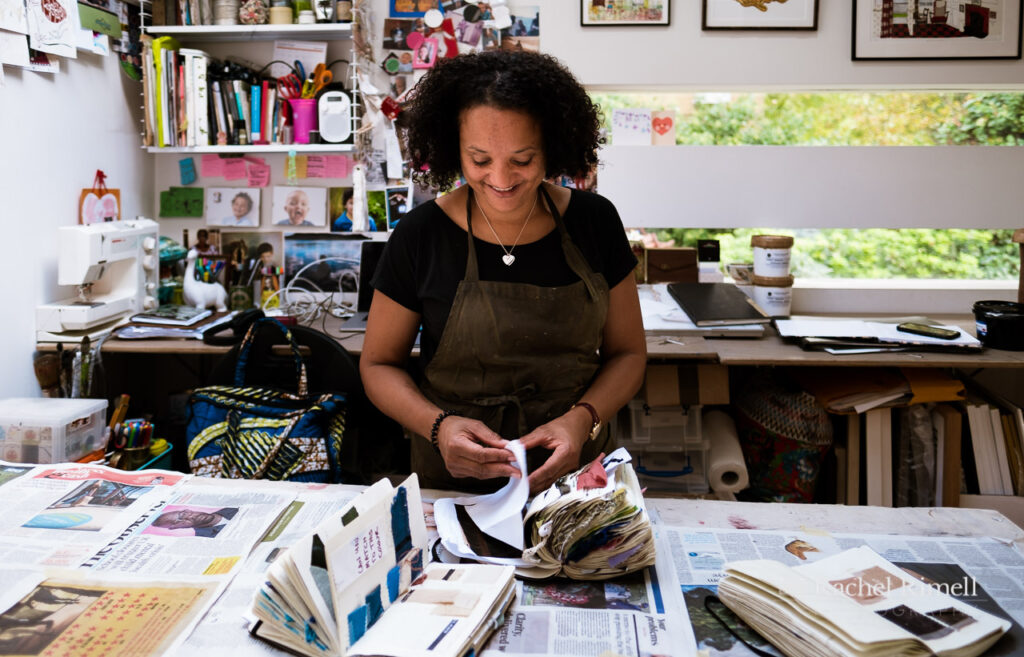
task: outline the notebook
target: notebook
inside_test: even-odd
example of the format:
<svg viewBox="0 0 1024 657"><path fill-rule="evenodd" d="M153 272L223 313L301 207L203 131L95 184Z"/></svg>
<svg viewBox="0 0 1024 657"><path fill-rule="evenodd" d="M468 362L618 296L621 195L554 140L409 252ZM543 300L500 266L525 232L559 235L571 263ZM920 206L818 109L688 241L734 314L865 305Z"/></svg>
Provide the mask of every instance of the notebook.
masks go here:
<svg viewBox="0 0 1024 657"><path fill-rule="evenodd" d="M371 283L382 253L386 245L386 241L369 240L361 243L360 263L356 313L345 322L340 329L344 331L365 331L368 314L373 295L373 289Z"/></svg>
<svg viewBox="0 0 1024 657"><path fill-rule="evenodd" d="M733 283L670 283L667 287L670 294L696 326L717 326L751 324L770 324L770 318L764 313L740 290Z"/></svg>

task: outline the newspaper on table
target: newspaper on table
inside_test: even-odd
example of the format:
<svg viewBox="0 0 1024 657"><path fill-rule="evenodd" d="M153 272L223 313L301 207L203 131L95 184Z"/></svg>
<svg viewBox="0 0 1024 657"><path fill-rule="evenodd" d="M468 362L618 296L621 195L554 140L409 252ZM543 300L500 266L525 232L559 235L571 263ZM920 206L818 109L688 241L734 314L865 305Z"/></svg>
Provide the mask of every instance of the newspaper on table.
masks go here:
<svg viewBox="0 0 1024 657"><path fill-rule="evenodd" d="M983 653L1010 629L1011 623L966 604L898 568L864 545L801 566L791 567L770 559L738 561L725 564L726 575L718 585L719 598L734 612L791 657L813 657L825 653L845 657L857 657L882 654L933 654L942 657L971 657Z"/></svg>
<svg viewBox="0 0 1024 657"><path fill-rule="evenodd" d="M0 569L5 584L0 596L0 654L8 655L77 654L102 655L106 657L155 657L174 649L179 644L215 600L222 584L212 580L194 580L176 577L173 581L111 575L100 578L84 575L79 571L54 571L46 573L24 569L13 574Z"/></svg>
<svg viewBox="0 0 1024 657"><path fill-rule="evenodd" d="M434 511L442 546L454 556L492 563L515 566L521 577L544 578L561 574L576 579L605 579L625 574L654 564L655 552L651 524L628 452L622 448L558 479L549 489L536 496L523 513L528 491L525 451L519 441L511 441L507 447L516 457L522 477L510 479L504 488L491 495L440 499L435 502Z"/></svg>
<svg viewBox="0 0 1024 657"><path fill-rule="evenodd" d="M753 653L736 638L738 634L760 649L774 650L740 620L724 625L707 611L707 599L718 595L718 584L724 576L726 563L740 560L769 559L794 566L816 562L851 548L867 546L903 570L972 606L1013 623L1012 629L985 653L992 657L1019 655L1024 649L1024 590L1020 583L1024 567L1024 555L1007 539L942 534L937 536L830 532L782 529L661 526L669 554L675 570L693 633L694 650L729 657L753 657ZM865 515L878 525L878 513Z"/></svg>

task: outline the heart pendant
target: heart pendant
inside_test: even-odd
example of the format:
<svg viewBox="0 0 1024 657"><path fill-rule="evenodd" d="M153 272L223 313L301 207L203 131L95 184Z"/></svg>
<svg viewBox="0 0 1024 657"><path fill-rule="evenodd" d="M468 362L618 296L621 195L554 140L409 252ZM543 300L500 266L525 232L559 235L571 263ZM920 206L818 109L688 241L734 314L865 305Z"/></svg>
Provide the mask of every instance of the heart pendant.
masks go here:
<svg viewBox="0 0 1024 657"><path fill-rule="evenodd" d="M502 256L503 263L507 266L511 266L515 260L515 256L511 254L507 254Z"/></svg>

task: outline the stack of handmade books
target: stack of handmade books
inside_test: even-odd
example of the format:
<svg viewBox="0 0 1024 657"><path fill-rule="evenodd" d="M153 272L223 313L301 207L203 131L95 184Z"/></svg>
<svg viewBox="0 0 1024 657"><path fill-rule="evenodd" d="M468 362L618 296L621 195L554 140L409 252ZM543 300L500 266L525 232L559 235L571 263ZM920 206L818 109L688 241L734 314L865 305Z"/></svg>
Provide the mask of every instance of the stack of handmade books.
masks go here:
<svg viewBox="0 0 1024 657"><path fill-rule="evenodd" d="M725 566L726 576L719 584L718 595L729 608L789 657L835 656L854 657L893 655L936 655L942 657L970 657L981 654L1011 628L1011 623L967 604L892 564L864 545L802 566L790 567L772 560L736 561ZM971 581L965 581L962 586L971 587Z"/></svg>
<svg viewBox="0 0 1024 657"><path fill-rule="evenodd" d="M478 654L491 633L500 625L515 594L512 566L427 564L427 535L418 481L414 474L395 489L387 480L380 480L276 559L268 570L266 580L254 598L252 611L258 620L250 629L254 635L292 651L308 655L354 656L367 655L402 657L422 656L449 657Z"/></svg>

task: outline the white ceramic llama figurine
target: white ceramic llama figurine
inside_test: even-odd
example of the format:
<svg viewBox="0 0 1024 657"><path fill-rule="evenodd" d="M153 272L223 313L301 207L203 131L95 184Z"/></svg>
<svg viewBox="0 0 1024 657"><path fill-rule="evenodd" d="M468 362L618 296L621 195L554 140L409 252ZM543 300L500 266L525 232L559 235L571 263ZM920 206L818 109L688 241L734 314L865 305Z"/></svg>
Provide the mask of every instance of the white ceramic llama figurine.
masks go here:
<svg viewBox="0 0 1024 657"><path fill-rule="evenodd" d="M226 302L227 296L225 288L218 282L207 283L195 279L195 262L199 253L194 249L189 249L187 256L187 266L184 274L183 293L185 303L200 309L214 307L216 311L222 312L227 310Z"/></svg>

